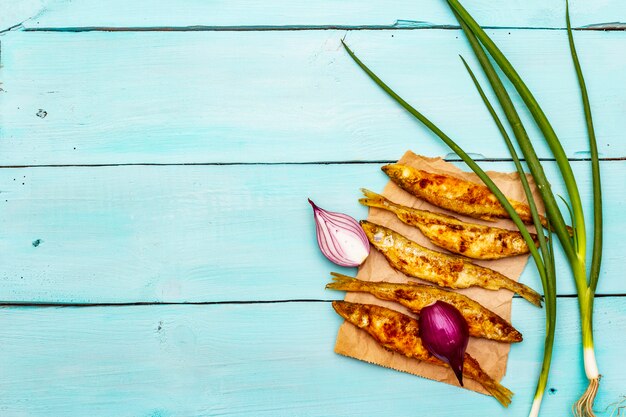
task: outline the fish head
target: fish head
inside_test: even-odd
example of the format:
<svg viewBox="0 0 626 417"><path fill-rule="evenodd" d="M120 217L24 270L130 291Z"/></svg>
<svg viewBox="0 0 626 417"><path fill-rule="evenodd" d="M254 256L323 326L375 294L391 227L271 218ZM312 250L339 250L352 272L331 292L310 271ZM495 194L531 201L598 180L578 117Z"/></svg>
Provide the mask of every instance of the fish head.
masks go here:
<svg viewBox="0 0 626 417"><path fill-rule="evenodd" d="M337 313L341 316L345 318L347 318L351 313L354 309L354 304L349 302L341 301L332 301L332 306Z"/></svg>
<svg viewBox="0 0 626 417"><path fill-rule="evenodd" d="M392 180L405 181L409 179L413 174L414 169L406 165L396 163L394 164L390 164L386 165L381 168L383 172L389 176Z"/></svg>
<svg viewBox="0 0 626 417"><path fill-rule="evenodd" d="M372 242L373 240L373 236L378 232L380 232L380 226L374 223L370 222L366 220L361 220L359 223L370 241Z"/></svg>
<svg viewBox="0 0 626 417"><path fill-rule="evenodd" d="M370 243L379 249L383 249L390 246L393 246L393 232L389 229L383 226L364 220L361 220L360 224L364 231Z"/></svg>
<svg viewBox="0 0 626 417"><path fill-rule="evenodd" d="M370 311L373 306L364 304L347 302L345 301L333 301L332 306L337 313L347 321L361 328L369 326L370 321Z"/></svg>

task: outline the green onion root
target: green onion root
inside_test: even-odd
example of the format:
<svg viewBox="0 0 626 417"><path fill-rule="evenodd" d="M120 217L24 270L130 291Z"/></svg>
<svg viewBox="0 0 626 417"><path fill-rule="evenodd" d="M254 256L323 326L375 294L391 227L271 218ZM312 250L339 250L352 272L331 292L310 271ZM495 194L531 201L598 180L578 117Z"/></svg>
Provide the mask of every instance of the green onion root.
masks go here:
<svg viewBox="0 0 626 417"><path fill-rule="evenodd" d="M590 379L589 384L587 389L581 398L573 405L572 410L573 414L577 417L595 417L595 414L592 408L599 388L600 375L594 379ZM585 361L585 365L587 364Z"/></svg>

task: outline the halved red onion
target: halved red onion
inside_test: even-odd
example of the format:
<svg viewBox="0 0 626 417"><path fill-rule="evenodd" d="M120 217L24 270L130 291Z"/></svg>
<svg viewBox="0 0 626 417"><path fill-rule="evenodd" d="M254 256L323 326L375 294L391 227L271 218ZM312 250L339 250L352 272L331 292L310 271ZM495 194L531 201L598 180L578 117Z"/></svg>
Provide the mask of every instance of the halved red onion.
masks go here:
<svg viewBox="0 0 626 417"><path fill-rule="evenodd" d="M309 202L313 208L316 225L317 241L321 251L331 262L341 266L351 267L361 265L369 254L370 245L365 233L357 221L353 218L345 214L327 211L317 206L314 202L309 199Z"/></svg>
<svg viewBox="0 0 626 417"><path fill-rule="evenodd" d="M450 304L440 301L436 302L422 309L419 318L419 332L423 344L430 353L441 360L449 364L458 379L461 386L463 386L462 376L464 358L469 339L469 332L467 322L458 310Z"/></svg>

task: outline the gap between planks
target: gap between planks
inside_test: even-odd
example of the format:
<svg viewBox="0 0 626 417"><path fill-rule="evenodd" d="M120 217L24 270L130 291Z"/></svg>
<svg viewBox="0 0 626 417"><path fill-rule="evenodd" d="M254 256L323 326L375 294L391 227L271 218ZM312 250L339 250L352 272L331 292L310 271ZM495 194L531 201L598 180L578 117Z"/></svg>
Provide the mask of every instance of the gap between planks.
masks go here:
<svg viewBox="0 0 626 417"><path fill-rule="evenodd" d="M20 302L0 303L0 308L28 307L41 308L50 308L65 307L78 308L101 307L123 307L146 306L166 306L189 305L193 306L212 305L235 305L258 304L275 304L298 303L330 303L337 300L311 299L287 299L285 300L267 300L253 301L239 300L223 301L201 302L132 302L110 303L69 303L65 302L53 303ZM626 297L626 293L618 293L614 294L594 294L598 298L621 297ZM576 298L577 294L563 294L556 297L565 299L572 298ZM512 297L522 299L516 295Z"/></svg>
<svg viewBox="0 0 626 417"><path fill-rule="evenodd" d="M54 27L24 28L18 25L6 30L16 29L26 32L64 32L69 33L92 32L164 32L227 31L239 32L250 31L313 31L336 30L356 31L361 30L461 30L459 25L433 24L426 22L408 22L397 22L392 25L304 25L272 26L207 26L203 25L181 26L124 27L96 26L74 27ZM626 23L617 22L586 25L582 27L573 28L574 31L626 31ZM482 26L488 30L551 30L566 31L565 27L536 27Z"/></svg>
<svg viewBox="0 0 626 417"><path fill-rule="evenodd" d="M21 165L0 165L0 169L46 168L87 167L106 167L129 166L247 166L266 165L270 166L283 165L338 165L383 164L395 163L395 160L351 160L347 161L334 161L282 162L198 162L176 163L149 163L149 162L98 164L43 164ZM512 162L512 158L473 158L479 162ZM626 161L626 157L614 157L610 158L599 158L599 161L604 162ZM567 158L571 162L590 162L591 158ZM556 162L555 158L538 158L542 162ZM443 158L448 162L463 162L458 158ZM519 160L525 162L524 158Z"/></svg>

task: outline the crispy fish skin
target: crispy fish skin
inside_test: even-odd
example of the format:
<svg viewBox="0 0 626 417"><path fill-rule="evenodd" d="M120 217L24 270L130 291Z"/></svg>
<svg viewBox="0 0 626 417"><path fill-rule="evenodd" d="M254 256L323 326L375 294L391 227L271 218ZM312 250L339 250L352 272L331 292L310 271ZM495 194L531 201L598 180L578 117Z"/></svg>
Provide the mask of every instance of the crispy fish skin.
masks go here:
<svg viewBox="0 0 626 417"><path fill-rule="evenodd" d="M488 187L451 176L431 173L402 164L390 164L382 167L382 169L392 181L406 191L439 207L461 214L488 221L494 221L498 218L511 218ZM524 223L533 224L530 208L527 204L514 200L508 199L511 204ZM541 224L547 228L548 224L547 219L540 215Z"/></svg>
<svg viewBox="0 0 626 417"><path fill-rule="evenodd" d="M335 273L330 273L333 277L333 282L326 285L326 289L369 293L380 299L396 302L406 307L413 312L419 314L421 309L439 300L449 303L458 309L468 323L469 335L503 342L514 343L522 341L522 334L504 319L475 301L461 294L432 286L414 283L403 284L384 282L370 282Z"/></svg>
<svg viewBox="0 0 626 417"><path fill-rule="evenodd" d="M529 287L514 281L491 269L476 265L461 257L442 253L428 249L385 227L366 221L361 221L360 223L371 244L383 254L393 268L407 275L428 281L444 287L458 289L476 286L490 290L506 289L516 293L537 306L541 307L541 296Z"/></svg>
<svg viewBox="0 0 626 417"><path fill-rule="evenodd" d="M447 250L470 258L488 260L499 259L528 253L529 249L520 232L500 228L468 223L447 215L413 208L397 204L380 195L365 189L361 190L367 198L359 199L360 203L366 206L384 209L393 213L403 222L409 225L417 227L432 243ZM532 239L537 243L536 234L531 234Z"/></svg>
<svg viewBox="0 0 626 417"><path fill-rule="evenodd" d="M412 358L447 367L447 364L431 355L423 345L419 336L419 325L417 320L396 311L376 305L352 303L343 301L334 301L332 305L336 312L350 323L366 331L382 346L390 351L397 352L407 357ZM478 382L506 408L510 403L513 393L493 379L483 371L476 360L466 353L464 360L463 375Z"/></svg>

